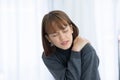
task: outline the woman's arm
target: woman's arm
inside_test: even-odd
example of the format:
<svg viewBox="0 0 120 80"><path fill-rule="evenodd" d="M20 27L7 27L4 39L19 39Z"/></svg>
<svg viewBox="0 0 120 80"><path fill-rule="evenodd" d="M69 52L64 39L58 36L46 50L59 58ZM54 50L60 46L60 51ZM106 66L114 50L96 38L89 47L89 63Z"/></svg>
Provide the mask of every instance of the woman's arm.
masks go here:
<svg viewBox="0 0 120 80"><path fill-rule="evenodd" d="M46 57L43 53L43 56L42 57L45 64L54 77L55 79L56 80L80 80L81 70L81 56L79 52L71 51L71 56L69 61L68 62L67 67L64 67L62 63L53 55L54 56Z"/></svg>
<svg viewBox="0 0 120 80"><path fill-rule="evenodd" d="M79 80L100 80L100 78L98 70L99 60L95 50L94 49L90 44L88 40L79 36L75 38L77 39L74 40L74 44L72 50L75 51L79 52L80 50L81 56L81 79Z"/></svg>
<svg viewBox="0 0 120 80"><path fill-rule="evenodd" d="M96 53L96 52L93 47L89 44L87 44L81 51L81 71L82 69L81 74L81 79L79 80L100 80L99 72L98 69L99 63L99 59Z"/></svg>

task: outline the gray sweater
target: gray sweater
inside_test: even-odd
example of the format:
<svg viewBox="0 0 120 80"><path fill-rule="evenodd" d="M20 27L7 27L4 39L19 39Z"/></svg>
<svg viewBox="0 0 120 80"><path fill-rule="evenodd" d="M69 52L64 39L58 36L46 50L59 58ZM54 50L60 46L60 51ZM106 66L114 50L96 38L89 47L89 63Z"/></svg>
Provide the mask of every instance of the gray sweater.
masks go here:
<svg viewBox="0 0 120 80"><path fill-rule="evenodd" d="M96 52L92 46L88 43L89 44L86 44L80 52L76 52L71 50L71 48L67 50L63 50L58 48L56 48L56 52L53 54L49 56L45 56L43 53L42 58L43 60L48 69L51 73L55 79L56 80L100 80L99 71L98 73L99 60L97 54L96 56Z"/></svg>

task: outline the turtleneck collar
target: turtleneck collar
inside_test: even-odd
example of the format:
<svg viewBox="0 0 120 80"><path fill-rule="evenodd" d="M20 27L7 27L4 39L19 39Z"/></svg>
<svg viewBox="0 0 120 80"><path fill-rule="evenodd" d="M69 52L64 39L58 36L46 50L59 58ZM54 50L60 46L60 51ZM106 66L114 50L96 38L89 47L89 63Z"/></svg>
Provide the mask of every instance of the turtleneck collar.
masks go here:
<svg viewBox="0 0 120 80"><path fill-rule="evenodd" d="M65 54L70 53L71 49L71 48L65 50L57 47L56 48L57 53Z"/></svg>

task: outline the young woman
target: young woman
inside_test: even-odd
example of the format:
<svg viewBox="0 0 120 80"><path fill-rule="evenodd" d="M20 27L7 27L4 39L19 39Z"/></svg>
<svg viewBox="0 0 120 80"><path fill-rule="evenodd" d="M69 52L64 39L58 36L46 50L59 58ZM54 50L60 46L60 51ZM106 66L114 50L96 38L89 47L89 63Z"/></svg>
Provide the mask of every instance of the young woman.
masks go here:
<svg viewBox="0 0 120 80"><path fill-rule="evenodd" d="M78 35L79 33L79 31L77 27L71 20L67 15L67 14L62 11L56 10L50 12L43 17L42 26L42 40L44 52L43 53L42 58L44 62L48 69L51 73L55 79L56 80L100 80L98 69L99 61L98 57L96 54L96 52L89 42L85 39Z"/></svg>

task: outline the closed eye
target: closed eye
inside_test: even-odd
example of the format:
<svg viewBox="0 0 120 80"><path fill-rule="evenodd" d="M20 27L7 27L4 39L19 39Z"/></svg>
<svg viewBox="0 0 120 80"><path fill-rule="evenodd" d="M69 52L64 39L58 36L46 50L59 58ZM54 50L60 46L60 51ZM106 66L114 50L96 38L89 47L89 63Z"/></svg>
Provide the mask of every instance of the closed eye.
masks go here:
<svg viewBox="0 0 120 80"><path fill-rule="evenodd" d="M56 33L54 33L49 35L52 37L57 37L59 35Z"/></svg>
<svg viewBox="0 0 120 80"><path fill-rule="evenodd" d="M68 28L67 30L63 30L64 33L68 32Z"/></svg>
<svg viewBox="0 0 120 80"><path fill-rule="evenodd" d="M67 27L63 30L63 33L67 33L69 31Z"/></svg>

